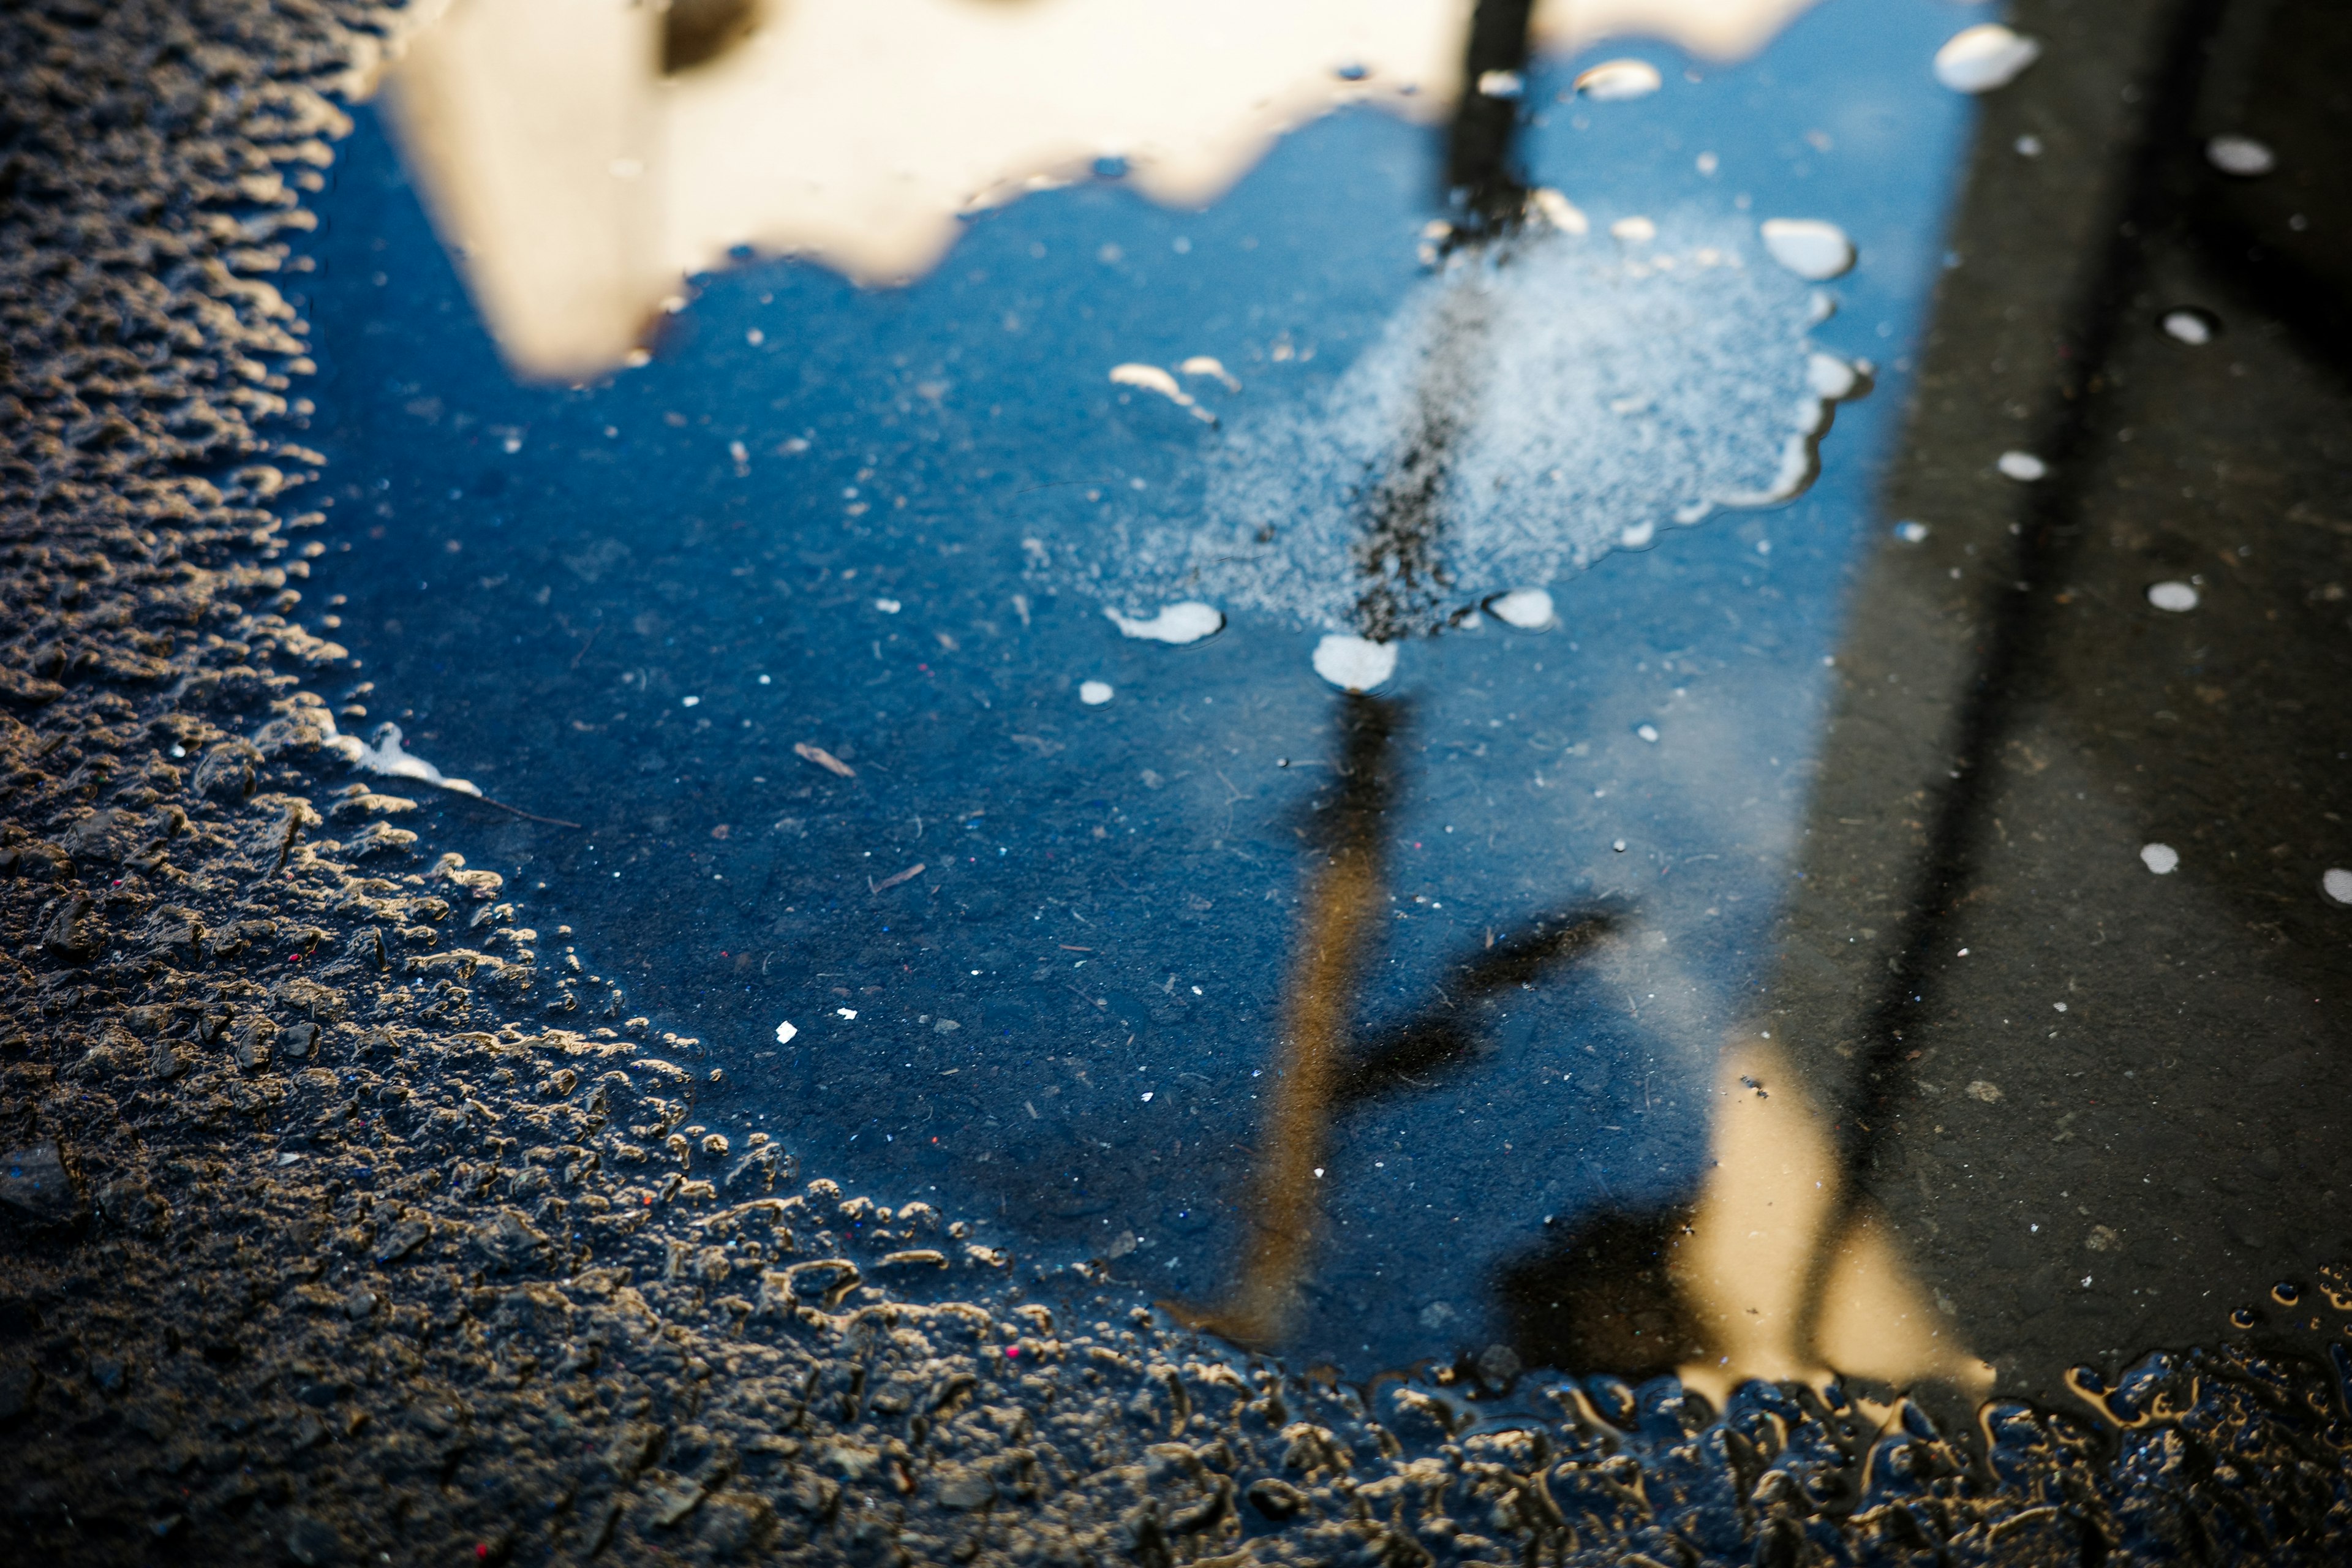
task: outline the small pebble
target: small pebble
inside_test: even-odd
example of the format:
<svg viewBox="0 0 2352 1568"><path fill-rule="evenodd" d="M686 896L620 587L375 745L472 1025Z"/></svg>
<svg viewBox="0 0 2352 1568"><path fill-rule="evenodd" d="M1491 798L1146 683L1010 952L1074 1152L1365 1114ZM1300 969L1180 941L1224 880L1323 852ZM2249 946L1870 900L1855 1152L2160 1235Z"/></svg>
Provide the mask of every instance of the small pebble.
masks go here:
<svg viewBox="0 0 2352 1568"><path fill-rule="evenodd" d="M2036 482L2047 477L2048 465L2041 458L2030 453L2012 450L2002 454L1997 460L1997 468L2001 474L2019 482Z"/></svg>
<svg viewBox="0 0 2352 1568"><path fill-rule="evenodd" d="M2142 860L2149 871L2159 876L2169 875L2179 868L2180 858L2177 850L2165 844L2152 842L2143 846L2139 853Z"/></svg>
<svg viewBox="0 0 2352 1568"><path fill-rule="evenodd" d="M2325 871L2321 883L2324 894L2334 902L2343 905L2352 905L2352 869L2335 868Z"/></svg>
<svg viewBox="0 0 2352 1568"><path fill-rule="evenodd" d="M2147 598L2153 607L2174 613L2184 613L2195 609L2200 602L2200 591L2189 583L2174 580L2168 580L2151 584L2147 591Z"/></svg>

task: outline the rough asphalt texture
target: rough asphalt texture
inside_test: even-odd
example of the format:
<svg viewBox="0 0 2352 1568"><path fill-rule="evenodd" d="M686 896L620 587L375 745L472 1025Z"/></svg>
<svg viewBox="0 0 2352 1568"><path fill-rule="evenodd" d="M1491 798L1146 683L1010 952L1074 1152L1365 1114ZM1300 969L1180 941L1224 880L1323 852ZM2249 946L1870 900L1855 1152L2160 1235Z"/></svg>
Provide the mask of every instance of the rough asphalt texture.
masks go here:
<svg viewBox="0 0 2352 1568"><path fill-rule="evenodd" d="M2156 1358L2063 1416L2002 1404L1948 1441L1916 1407L1752 1384L1718 1413L1674 1384L1523 1373L1503 1354L1362 1389L1330 1385L1179 1331L1123 1288L1055 1276L1088 1305L1076 1319L1024 1299L1042 1271L971 1243L951 1215L807 1179L774 1143L736 1147L694 1123L697 1075L640 1022L586 1016L562 963L499 884L397 826L406 800L358 784L320 742L338 649L289 621L321 517L301 504L320 459L298 446L305 326L268 279L292 268L342 118L334 98L393 24L355 5L56 1L0 11L0 1547L12 1563L781 1560L812 1563L2092 1563L2107 1555L2324 1563L2352 1557L2342 1397L2329 1371L2240 1348Z"/></svg>

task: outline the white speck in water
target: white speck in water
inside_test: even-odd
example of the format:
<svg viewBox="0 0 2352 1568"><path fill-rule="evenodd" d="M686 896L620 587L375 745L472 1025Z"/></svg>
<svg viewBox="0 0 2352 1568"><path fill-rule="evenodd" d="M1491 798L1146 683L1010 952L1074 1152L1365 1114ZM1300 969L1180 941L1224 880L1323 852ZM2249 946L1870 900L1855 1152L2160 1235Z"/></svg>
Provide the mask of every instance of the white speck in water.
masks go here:
<svg viewBox="0 0 2352 1568"><path fill-rule="evenodd" d="M1710 150L1698 154L1695 161L1695 167L1697 173L1704 176L1712 177L1717 174L1720 166L1718 156Z"/></svg>
<svg viewBox="0 0 2352 1568"><path fill-rule="evenodd" d="M776 1042L780 1045L788 1044L795 1037L798 1031L795 1026L789 1021L782 1021L776 1027L775 1036Z"/></svg>
<svg viewBox="0 0 2352 1568"><path fill-rule="evenodd" d="M1620 548L1637 551L1648 548L1654 542L1656 528L1654 521L1645 520L1622 529L1619 537Z"/></svg>
<svg viewBox="0 0 2352 1568"><path fill-rule="evenodd" d="M758 684L768 685L772 683L772 676L763 673L757 678Z"/></svg>
<svg viewBox="0 0 2352 1568"><path fill-rule="evenodd" d="M2010 479L2021 482L2036 482L2046 477L2049 471L2047 463L2032 453L2011 450L2000 455L1996 466L2000 472Z"/></svg>
<svg viewBox="0 0 2352 1568"><path fill-rule="evenodd" d="M845 1007L839 1007L835 1009L836 1016L844 1019L854 1020L857 1016L856 1009Z"/></svg>
<svg viewBox="0 0 2352 1568"><path fill-rule="evenodd" d="M1352 692L1368 692L1390 680L1397 667L1399 650L1394 644L1375 642L1355 635L1335 633L1323 636L1315 648L1311 661L1316 673L1332 684Z"/></svg>
<svg viewBox="0 0 2352 1568"><path fill-rule="evenodd" d="M2326 870L2320 883L2326 896L2338 904L2352 905L2352 869L2337 868Z"/></svg>
<svg viewBox="0 0 2352 1568"><path fill-rule="evenodd" d="M1764 221L1759 231L1767 249L1776 262L1793 274L1811 281L1822 281L1843 275L1855 264L1856 251L1849 237L1839 226L1817 219L1775 218Z"/></svg>
<svg viewBox="0 0 2352 1568"><path fill-rule="evenodd" d="M1525 81L1519 73L1508 70L1488 70L1481 73L1477 84L1478 93L1484 97L1499 100L1514 100L1522 95Z"/></svg>
<svg viewBox="0 0 2352 1568"><path fill-rule="evenodd" d="M2163 843L2149 843L2143 846L2139 857L2149 871L2159 876L2170 874L2178 868L2180 858L2177 850Z"/></svg>
<svg viewBox="0 0 2352 1568"><path fill-rule="evenodd" d="M1622 853L1626 851L1628 842L1622 838L1612 841L1612 848L1615 853Z"/></svg>
<svg viewBox="0 0 2352 1568"><path fill-rule="evenodd" d="M1190 987L1192 994L1197 996L1203 994L1202 988L1198 985L1193 985Z"/></svg>
<svg viewBox="0 0 2352 1568"><path fill-rule="evenodd" d="M1953 90L1973 94L1991 91L2008 84L2032 64L2042 51L2040 42L1998 24L1982 24L1961 30L1938 49L1934 61L1934 74L1941 84Z"/></svg>
<svg viewBox="0 0 2352 1568"><path fill-rule="evenodd" d="M1590 219L1558 190L1541 186L1531 192L1528 199L1532 215L1555 230L1573 236L1585 236L1590 230Z"/></svg>
<svg viewBox="0 0 2352 1568"><path fill-rule="evenodd" d="M746 342L751 346L759 346L764 343L764 333L761 329L755 327L746 331Z"/></svg>
<svg viewBox="0 0 2352 1568"><path fill-rule="evenodd" d="M1324 1174L1324 1168L1317 1166L1314 1170L1314 1174L1316 1178L1320 1179Z"/></svg>
<svg viewBox="0 0 2352 1568"><path fill-rule="evenodd" d="M2040 138L2029 133L2018 137L2013 144L2015 152L2021 155L2031 158L2039 157L2045 149Z"/></svg>
<svg viewBox="0 0 2352 1568"><path fill-rule="evenodd" d="M2268 145L2252 138L2235 133L2214 136L2205 144L2208 162L2221 172L2241 178L2256 178L2273 172L2276 164L2275 155Z"/></svg>
<svg viewBox="0 0 2352 1568"><path fill-rule="evenodd" d="M877 598L873 603L873 607L881 613L894 615L899 613L903 607L899 600L892 598Z"/></svg>
<svg viewBox="0 0 2352 1568"><path fill-rule="evenodd" d="M1222 383L1230 391L1239 392L1241 385L1240 382L1229 373L1219 359L1207 355L1195 355L1183 360L1177 368L1184 375L1203 375L1213 377ZM1132 482L1137 489L1143 488L1142 481L1137 480Z"/></svg>
<svg viewBox="0 0 2352 1568"><path fill-rule="evenodd" d="M1099 680L1088 680L1082 683L1079 689L1079 700L1087 706L1102 706L1111 701L1114 694L1113 689L1108 683Z"/></svg>
<svg viewBox="0 0 2352 1568"><path fill-rule="evenodd" d="M1222 630L1225 623L1224 616L1212 605L1197 601L1185 601L1164 607L1149 619L1127 616L1108 608L1104 612L1127 637L1157 641L1173 646L1182 646L1200 641Z"/></svg>
<svg viewBox="0 0 2352 1568"><path fill-rule="evenodd" d="M1149 1103L1153 1098L1153 1091L1144 1091L1141 1096L1141 1100L1145 1103Z"/></svg>
<svg viewBox="0 0 2352 1568"><path fill-rule="evenodd" d="M1909 544L1922 543L1929 535L1929 527L1923 522L1906 520L1896 523L1892 531L1897 540Z"/></svg>
<svg viewBox="0 0 2352 1568"><path fill-rule="evenodd" d="M2210 342L2215 334L2215 321L2205 312L2191 309L2179 309L2167 312L2160 322L2167 335L2180 342L2192 346L2203 346Z"/></svg>
<svg viewBox="0 0 2352 1568"><path fill-rule="evenodd" d="M1653 64L1637 58L1622 58L1601 63L1585 70L1575 79L1574 89L1580 95L1598 101L1615 101L1637 99L1658 91L1662 85L1662 75Z"/></svg>
<svg viewBox="0 0 2352 1568"><path fill-rule="evenodd" d="M1115 384L1130 386L1157 394L1191 411L1202 419L1213 421L1213 416L1198 407L1193 398L1183 391L1171 374L1157 366L1137 363L1127 363L1116 366L1109 372L1109 379Z"/></svg>
<svg viewBox="0 0 2352 1568"><path fill-rule="evenodd" d="M739 465L748 463L749 452L745 443L740 440L734 440L730 442L729 448L730 458Z"/></svg>
<svg viewBox="0 0 2352 1568"><path fill-rule="evenodd" d="M1638 738L1646 742L1655 744L1660 741L1660 733L1654 724L1644 722L1635 727L1634 732Z"/></svg>
<svg viewBox="0 0 2352 1568"><path fill-rule="evenodd" d="M681 705L686 708L692 708L699 705L701 699L697 695L689 695L681 699Z"/></svg>
<svg viewBox="0 0 2352 1568"><path fill-rule="evenodd" d="M1654 221L1645 216L1633 216L1618 220L1611 226L1611 234L1620 241L1629 244L1647 244L1656 238L1657 227Z"/></svg>
<svg viewBox="0 0 2352 1568"><path fill-rule="evenodd" d="M1544 589L1521 589L1500 595L1487 601L1485 608L1497 618L1516 628L1531 631L1546 629L1555 624L1555 605L1551 595Z"/></svg>
<svg viewBox="0 0 2352 1568"><path fill-rule="evenodd" d="M2147 591L2147 601L2155 607L2172 613L2184 613L2195 609L2201 600L2198 588L2188 583L2173 579L2151 584Z"/></svg>

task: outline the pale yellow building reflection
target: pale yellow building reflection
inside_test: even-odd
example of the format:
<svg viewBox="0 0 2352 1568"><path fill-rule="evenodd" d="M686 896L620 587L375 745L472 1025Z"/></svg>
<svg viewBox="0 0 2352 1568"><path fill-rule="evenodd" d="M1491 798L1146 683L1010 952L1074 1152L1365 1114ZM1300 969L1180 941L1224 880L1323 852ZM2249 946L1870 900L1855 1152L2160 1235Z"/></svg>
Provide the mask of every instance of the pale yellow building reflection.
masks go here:
<svg viewBox="0 0 2352 1568"><path fill-rule="evenodd" d="M1444 117L1458 93L1471 0L1195 0L1167 6L1126 0L449 0L419 7L382 65L394 126L435 218L509 363L530 377L579 378L625 362L688 273L719 264L733 246L811 257L868 286L904 282L934 266L954 242L960 216L1081 174L1100 156L1126 158L1137 187L1160 203L1196 207L1225 191L1286 131L1348 102L1367 101L1422 121ZM1649 35L1718 59L1750 52L1811 0L1540 0L1534 26L1543 47L1564 50L1611 35Z"/></svg>

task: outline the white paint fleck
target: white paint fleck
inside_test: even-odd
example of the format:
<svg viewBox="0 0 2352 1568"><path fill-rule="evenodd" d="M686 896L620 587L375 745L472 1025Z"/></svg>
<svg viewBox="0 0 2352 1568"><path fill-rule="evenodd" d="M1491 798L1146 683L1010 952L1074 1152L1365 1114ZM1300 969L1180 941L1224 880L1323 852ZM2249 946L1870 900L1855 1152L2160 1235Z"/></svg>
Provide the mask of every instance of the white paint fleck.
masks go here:
<svg viewBox="0 0 2352 1568"><path fill-rule="evenodd" d="M1603 62L1583 71L1574 79L1574 91L1598 101L1616 101L1638 99L1658 91L1664 82L1660 71L1649 62L1636 58L1622 58Z"/></svg>
<svg viewBox="0 0 2352 1568"><path fill-rule="evenodd" d="M1098 707L1107 704L1112 700L1114 694L1113 688L1107 682L1099 680L1088 680L1082 683L1079 689L1079 699L1084 705Z"/></svg>
<svg viewBox="0 0 2352 1568"><path fill-rule="evenodd" d="M1963 29L1940 47L1934 59L1934 75L1942 85L1959 92L1977 94L1991 91L2008 84L2039 58L2042 47L2037 40L1997 24L1982 24Z"/></svg>
<svg viewBox="0 0 2352 1568"><path fill-rule="evenodd" d="M1778 264L1797 276L1811 281L1822 281L1843 275L1855 264L1856 251L1849 237L1839 226L1817 219L1775 218L1763 221L1759 230L1768 251Z"/></svg>
<svg viewBox="0 0 2352 1568"><path fill-rule="evenodd" d="M789 1044L796 1036L798 1031L795 1026L788 1020L778 1023L775 1032L775 1040L780 1045Z"/></svg>
<svg viewBox="0 0 2352 1568"><path fill-rule="evenodd" d="M835 1010L838 1017L847 1020L853 1020L858 1016L856 1008L838 1007Z"/></svg>
<svg viewBox="0 0 2352 1568"><path fill-rule="evenodd" d="M2171 874L2179 868L2180 858L2178 851L2166 844L2151 842L2143 846L2139 853L2141 859L2150 872L2160 876Z"/></svg>
<svg viewBox="0 0 2352 1568"><path fill-rule="evenodd" d="M894 598L877 598L873 603L873 607L881 613L894 615L900 613L903 607L901 602Z"/></svg>
<svg viewBox="0 0 2352 1568"><path fill-rule="evenodd" d="M1107 608L1105 613L1127 637L1181 646L1200 641L1222 630L1225 623L1223 615L1213 606L1198 601L1184 601L1164 607L1150 618L1130 617Z"/></svg>
<svg viewBox="0 0 2352 1568"><path fill-rule="evenodd" d="M2200 602L2200 591L2191 584L2176 580L2168 580L2151 584L2147 591L2147 598L2153 607L2174 613L2184 613L2195 609Z"/></svg>
<svg viewBox="0 0 2352 1568"><path fill-rule="evenodd" d="M1897 540L1909 544L1922 543L1929 535L1929 526L1917 521L1906 520L1895 524L1892 531Z"/></svg>
<svg viewBox="0 0 2352 1568"><path fill-rule="evenodd" d="M2205 147L2209 163L2221 172L2240 178L2255 178L2271 173L2276 166L2275 154L2267 144L2250 137L2235 134L2224 134L2212 137Z"/></svg>
<svg viewBox="0 0 2352 1568"><path fill-rule="evenodd" d="M2013 450L2002 453L1997 460L1996 467L2003 476L2021 482L2035 482L2046 478L2049 471L2048 464L2038 456L2021 451Z"/></svg>
<svg viewBox="0 0 2352 1568"><path fill-rule="evenodd" d="M1660 732L1654 724L1644 722L1635 727L1634 734L1646 743L1656 744L1660 739Z"/></svg>
<svg viewBox="0 0 2352 1568"><path fill-rule="evenodd" d="M698 695L689 695L681 699L681 706L689 709L699 705L701 700Z"/></svg>
<svg viewBox="0 0 2352 1568"><path fill-rule="evenodd" d="M2321 880L2322 889L2326 896L2337 904L2352 905L2352 869L2336 868L2326 870Z"/></svg>
<svg viewBox="0 0 2352 1568"><path fill-rule="evenodd" d="M1556 624L1555 606L1552 595L1544 589L1521 589L1500 595L1487 601L1486 608L1498 619L1517 629L1532 631L1543 630Z"/></svg>
<svg viewBox="0 0 2352 1568"><path fill-rule="evenodd" d="M1370 691L1386 682L1395 672L1399 652L1396 645L1377 642L1349 634L1328 634L1319 640L1311 658L1314 670L1326 680L1350 692Z"/></svg>

